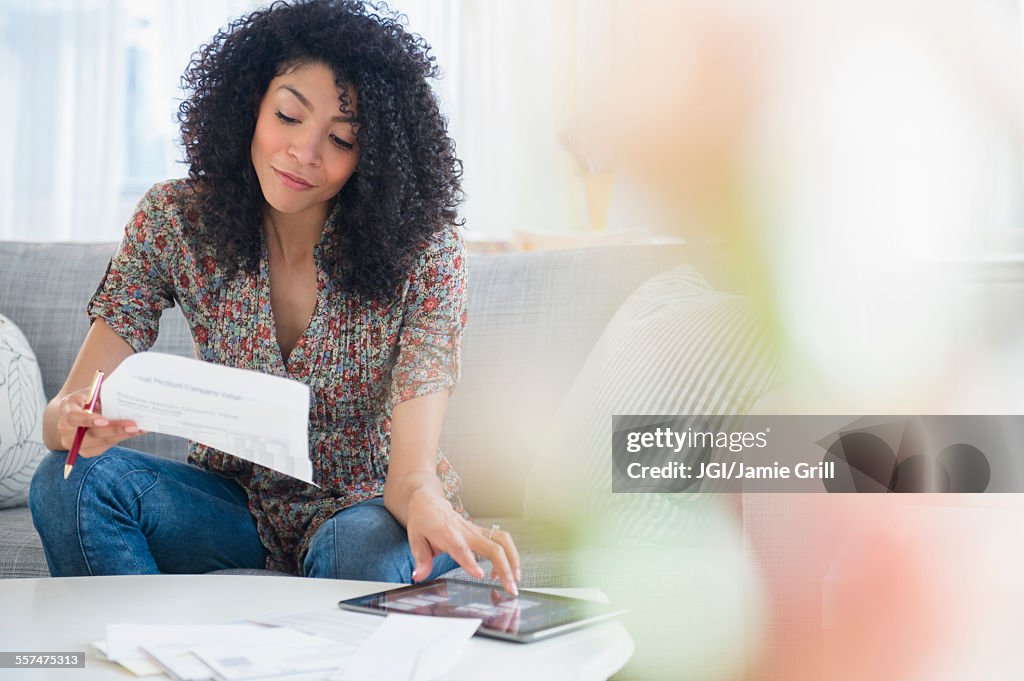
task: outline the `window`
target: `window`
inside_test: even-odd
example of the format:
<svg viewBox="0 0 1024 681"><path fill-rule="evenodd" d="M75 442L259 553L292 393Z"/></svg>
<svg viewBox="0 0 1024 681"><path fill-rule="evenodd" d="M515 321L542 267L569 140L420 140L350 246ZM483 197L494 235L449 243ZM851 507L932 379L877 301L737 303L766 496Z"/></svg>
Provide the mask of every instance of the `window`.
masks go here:
<svg viewBox="0 0 1024 681"><path fill-rule="evenodd" d="M9 0L0 16L0 55L8 67L0 75L0 84L18 105L0 112L0 124L15 142L0 151L0 238L31 240L117 240L139 196L155 181L185 175L175 114L181 97L180 78L192 52L232 19L262 4L247 0ZM576 32L585 28L574 3L527 0L514 3L459 0L394 0L393 6L410 14L410 28L431 42L444 76L436 86L465 167L464 188L468 198L461 211L473 232L493 235L528 226L559 231L587 228L583 186L572 160L558 143L558 132L573 104Z"/></svg>

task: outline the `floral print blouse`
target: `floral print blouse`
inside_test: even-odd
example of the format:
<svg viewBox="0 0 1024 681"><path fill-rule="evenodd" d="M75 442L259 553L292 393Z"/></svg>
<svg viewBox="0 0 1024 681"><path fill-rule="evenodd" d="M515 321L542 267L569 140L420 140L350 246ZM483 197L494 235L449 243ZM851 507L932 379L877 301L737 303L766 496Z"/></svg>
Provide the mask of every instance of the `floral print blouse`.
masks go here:
<svg viewBox="0 0 1024 681"><path fill-rule="evenodd" d="M183 235L186 226L200 218L188 200L191 191L186 179L155 184L143 197L87 310L90 321L101 318L137 352L148 350L156 340L161 311L178 303L191 330L197 357L205 361L287 377L310 385L309 452L317 487L200 444L189 442L189 462L219 475L233 478L247 491L249 507L268 555L266 568L299 574L310 541L321 524L341 509L383 494L389 456L392 407L401 401L453 388L459 378L461 338L466 319L466 267L463 242L454 226L442 230L422 246L396 303L381 303L335 287L321 263L330 240L325 239L313 250L318 272L317 298L310 323L285 362L279 347L271 308L269 267L265 241L257 271L228 279L213 258L197 255ZM445 494L457 512L465 514L458 496L459 477L439 450L435 461ZM337 212L325 223L324 236L336 228Z"/></svg>

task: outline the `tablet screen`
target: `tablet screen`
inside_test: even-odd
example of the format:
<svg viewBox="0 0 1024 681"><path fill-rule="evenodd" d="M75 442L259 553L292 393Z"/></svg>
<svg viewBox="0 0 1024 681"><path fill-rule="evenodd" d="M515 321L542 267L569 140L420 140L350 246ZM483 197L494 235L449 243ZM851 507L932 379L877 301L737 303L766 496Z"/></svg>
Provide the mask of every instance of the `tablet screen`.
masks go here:
<svg viewBox="0 0 1024 681"><path fill-rule="evenodd" d="M545 632L553 633L609 617L621 612L603 604L584 600L527 591L521 591L519 596L512 596L499 587L456 580L435 580L428 582L342 601L339 605L348 609L368 610L449 617L469 617L482 619L482 633L520 640L530 640Z"/></svg>

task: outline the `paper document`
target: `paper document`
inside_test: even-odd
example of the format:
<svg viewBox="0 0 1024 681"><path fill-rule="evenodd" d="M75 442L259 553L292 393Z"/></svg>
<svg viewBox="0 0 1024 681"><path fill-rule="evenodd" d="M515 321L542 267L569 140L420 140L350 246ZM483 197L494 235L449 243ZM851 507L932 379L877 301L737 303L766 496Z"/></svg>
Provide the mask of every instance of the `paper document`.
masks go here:
<svg viewBox="0 0 1024 681"><path fill-rule="evenodd" d="M107 640L98 640L90 643L97 657L118 664L136 676L142 677L156 675L162 675L164 670L140 650L136 650L132 654L116 659L110 657L107 653Z"/></svg>
<svg viewBox="0 0 1024 681"><path fill-rule="evenodd" d="M164 673L177 681L245 681L268 678L284 681L429 681L446 672L480 624L480 619L431 617L393 613L385 617L338 610L318 609L261 617L258 621L279 624L273 627L252 622L221 625L151 625L107 624L107 640L93 643L98 651L138 676Z"/></svg>
<svg viewBox="0 0 1024 681"><path fill-rule="evenodd" d="M334 640L342 644L350 646L353 650L363 643L370 635L384 624L386 618L376 615L349 611L335 607L331 608L319 608L294 612L267 615L249 619L260 624L284 627Z"/></svg>
<svg viewBox="0 0 1024 681"><path fill-rule="evenodd" d="M454 664L466 642L472 637L483 620L474 618L452 618L388 613L383 624L359 648L343 667L331 677L331 681L427 681L440 677Z"/></svg>
<svg viewBox="0 0 1024 681"><path fill-rule="evenodd" d="M101 395L103 415L108 418L134 420L142 430L183 437L313 484L308 448L308 416L310 397L308 386L294 380L162 353L144 352L127 357L103 384Z"/></svg>
<svg viewBox="0 0 1024 681"><path fill-rule="evenodd" d="M340 645L333 640L300 632L286 628L272 627L260 632L260 636L245 640L237 640L229 644L221 641L214 645L195 646L192 651L195 656L207 664L218 679L233 681L337 670L352 654L351 647Z"/></svg>
<svg viewBox="0 0 1024 681"><path fill-rule="evenodd" d="M355 646L341 645L336 641L287 628L244 623L223 625L108 625L106 647L108 658L119 663L137 675L145 675L164 672L177 681L237 681L271 676L280 677L287 675L309 679L325 679L351 656Z"/></svg>
<svg viewBox="0 0 1024 681"><path fill-rule="evenodd" d="M138 676L157 674L167 671L175 678L184 679L189 677L176 675L162 659L153 655L150 648L166 648L166 659L170 659L170 650L184 651L183 655L194 646L212 641L225 640L229 641L256 635L267 628L255 624L235 625L154 625L110 624L107 628L107 637L102 648L97 647L105 652L107 659L118 663ZM202 664L207 673L195 678L200 679L212 679L209 669Z"/></svg>
<svg viewBox="0 0 1024 681"><path fill-rule="evenodd" d="M200 646L221 645L233 645L241 641L264 640L266 627L242 624L219 625L182 626L174 629L164 627L161 634L150 636L138 646L164 668L170 676L178 681L209 681L215 678L212 670L193 653L193 648Z"/></svg>

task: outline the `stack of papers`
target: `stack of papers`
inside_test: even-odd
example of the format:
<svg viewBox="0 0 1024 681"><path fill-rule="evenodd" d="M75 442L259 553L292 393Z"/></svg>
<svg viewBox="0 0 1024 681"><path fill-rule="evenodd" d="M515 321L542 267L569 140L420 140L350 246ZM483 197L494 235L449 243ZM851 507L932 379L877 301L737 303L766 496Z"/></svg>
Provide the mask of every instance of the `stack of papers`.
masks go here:
<svg viewBox="0 0 1024 681"><path fill-rule="evenodd" d="M106 640L92 643L104 658L117 663L137 676L165 675L178 681L243 681L272 678L294 681L375 681L389 680L428 681L442 675L455 661L462 648L482 621L478 619L456 619L394 614L383 617L333 609L324 609L266 616L246 623L219 625L108 625Z"/></svg>

